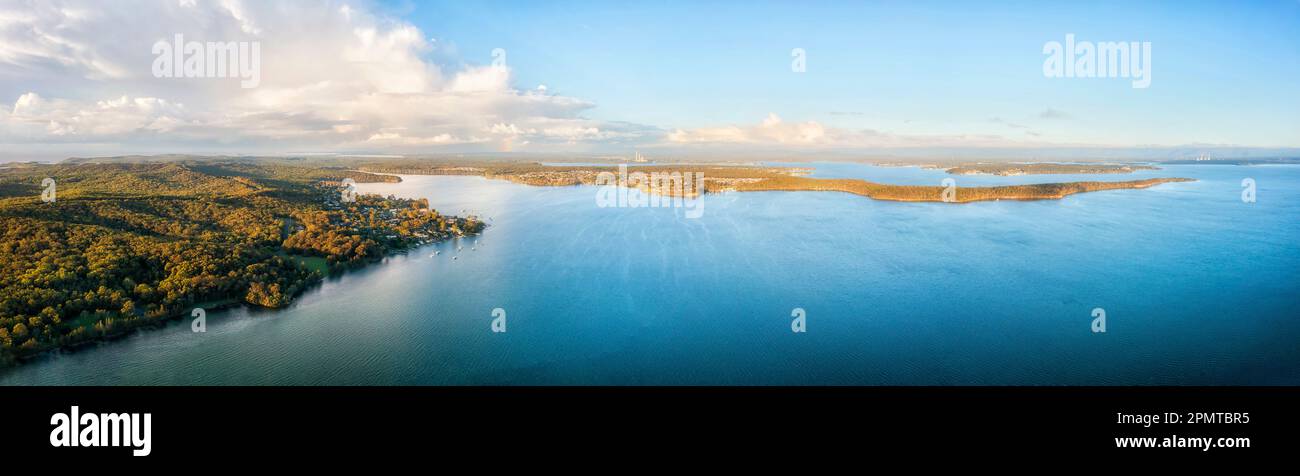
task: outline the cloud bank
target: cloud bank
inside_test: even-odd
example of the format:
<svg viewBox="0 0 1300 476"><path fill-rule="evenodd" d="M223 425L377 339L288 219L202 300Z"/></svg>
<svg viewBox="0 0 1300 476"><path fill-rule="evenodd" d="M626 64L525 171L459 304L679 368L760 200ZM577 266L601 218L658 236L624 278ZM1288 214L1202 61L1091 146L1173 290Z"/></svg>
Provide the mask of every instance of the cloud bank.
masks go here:
<svg viewBox="0 0 1300 476"><path fill-rule="evenodd" d="M926 129L895 123L896 131L843 125L878 126L890 123L863 112L829 112L831 122L782 119L776 112L744 122L688 128L589 118L596 104L580 97L557 94L544 85L519 87L512 66L488 50L466 58L408 21L386 15L367 0L293 0L278 2L243 0L0 0L0 160L145 153L226 153L249 154L308 153L407 154L498 151L629 154L637 147L660 154L753 150L768 152L897 149L1098 147L1094 144L1059 142L1069 128L1086 126L1081 115L1050 108L1026 116L1024 112L952 120ZM178 37L197 42L257 42L260 53L256 87L245 88L238 77L157 77L154 45ZM675 119L688 124L693 118L682 115Z"/></svg>
<svg viewBox="0 0 1300 476"><path fill-rule="evenodd" d="M673 130L666 135L666 142L687 146L747 146L780 147L802 149L857 149L931 147L1016 147L1033 146L1039 144L1012 140L996 134L898 134L869 129L851 129L826 126L816 121L786 122L774 113L770 113L757 125L741 125ZM1005 123L999 119L995 122Z"/></svg>
<svg viewBox="0 0 1300 476"><path fill-rule="evenodd" d="M506 150L522 147L572 146L579 143L634 141L657 133L653 127L586 119L581 115L595 105L581 99L548 93L544 87L526 90L513 89L510 65L440 65L428 60L436 44L412 24L370 12L363 4L318 0L287 3L233 0L120 1L107 4L92 0L34 0L0 8L0 92L17 96L8 108L0 108L0 143L32 147L55 144L105 144L221 148L236 150L305 150L418 152L464 145L479 150ZM198 42L258 42L261 50L259 85L245 90L235 78L158 78L153 74L154 44L178 36Z"/></svg>

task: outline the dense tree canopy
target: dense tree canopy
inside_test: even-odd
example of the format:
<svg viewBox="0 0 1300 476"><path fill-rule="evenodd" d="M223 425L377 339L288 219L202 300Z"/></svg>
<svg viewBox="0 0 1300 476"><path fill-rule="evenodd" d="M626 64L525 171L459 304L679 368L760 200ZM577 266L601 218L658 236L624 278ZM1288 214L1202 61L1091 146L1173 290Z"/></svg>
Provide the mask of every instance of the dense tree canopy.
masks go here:
<svg viewBox="0 0 1300 476"><path fill-rule="evenodd" d="M18 165L0 169L0 319L0 365L49 349L74 346L187 314L195 307L242 303L279 308L323 276L417 244L482 230L483 224L471 218L446 217L428 208L427 201L361 195L353 202L340 200L339 181L394 181L398 178L333 168L234 161L197 162ZM41 201L42 179L55 178L57 198L52 202Z"/></svg>

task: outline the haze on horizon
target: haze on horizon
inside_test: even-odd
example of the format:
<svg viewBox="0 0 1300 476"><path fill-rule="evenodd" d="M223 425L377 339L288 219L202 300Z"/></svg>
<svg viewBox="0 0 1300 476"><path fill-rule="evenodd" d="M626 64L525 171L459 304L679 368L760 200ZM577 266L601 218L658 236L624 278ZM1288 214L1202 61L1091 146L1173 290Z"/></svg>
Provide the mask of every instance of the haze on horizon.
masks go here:
<svg viewBox="0 0 1300 476"><path fill-rule="evenodd" d="M1214 4L1100 2L987 4L937 1L856 5L836 2L611 5L596 3L344 1L136 0L107 4L86 0L2 0L0 9L0 161L139 154L334 154L578 156L627 155L637 149L652 157L764 157L1179 158L1208 153L1220 157L1300 156L1300 0L1268 0ZM1065 41L1067 34L1081 41L1151 43L1151 85L1140 90L1122 78L1048 78L1043 73L1045 43ZM259 81L246 89L238 78L157 77L155 44L181 35L188 41L257 43L260 47Z"/></svg>

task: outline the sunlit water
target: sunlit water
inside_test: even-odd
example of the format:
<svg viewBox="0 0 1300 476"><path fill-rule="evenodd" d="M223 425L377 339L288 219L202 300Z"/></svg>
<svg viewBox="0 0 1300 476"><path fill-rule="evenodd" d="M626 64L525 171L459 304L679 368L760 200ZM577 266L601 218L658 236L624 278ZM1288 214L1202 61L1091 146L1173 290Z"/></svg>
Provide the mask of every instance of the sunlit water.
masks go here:
<svg viewBox="0 0 1300 476"><path fill-rule="evenodd" d="M1198 182L1076 195L1059 201L952 204L883 202L841 193L783 192L706 195L702 218L686 219L680 209L598 208L595 187L532 187L474 177L407 177L402 184L362 184L361 191L426 198L443 213L475 212L492 220L483 237L432 245L323 282L282 311L235 309L208 313L206 334L191 333L188 320L87 349L50 355L0 373L2 384L1130 384L1300 384L1300 166L1208 166L1186 165L1128 175L955 177L961 186L1074 180L1126 180L1162 176L1193 177ZM817 177L856 177L892 183L939 184L943 171L817 163ZM1258 203L1241 202L1241 180L1250 176L1258 185ZM806 309L807 333L791 333L792 309ZM491 332L492 309L506 310L507 333ZM1107 333L1091 332L1093 308L1105 309Z"/></svg>

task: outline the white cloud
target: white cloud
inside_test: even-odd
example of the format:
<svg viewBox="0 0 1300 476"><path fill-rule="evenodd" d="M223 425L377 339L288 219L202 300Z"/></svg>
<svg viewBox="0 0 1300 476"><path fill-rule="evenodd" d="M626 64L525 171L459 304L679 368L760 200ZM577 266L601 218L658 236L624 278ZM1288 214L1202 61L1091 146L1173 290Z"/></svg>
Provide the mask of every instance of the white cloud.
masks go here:
<svg viewBox="0 0 1300 476"><path fill-rule="evenodd" d="M759 125L746 127L736 126L712 127L685 130L679 129L673 131L666 136L670 142L685 143L731 143L815 145L833 142L835 138L828 136L827 128L814 121L798 123L787 123L774 113L770 113Z"/></svg>
<svg viewBox="0 0 1300 476"><path fill-rule="evenodd" d="M60 139L79 136L106 138L120 137L131 134L153 134L169 132L184 125L186 112L183 105L152 97L122 97L98 101L93 104L87 104L60 99L46 99L35 93L26 93L18 99L9 113L0 117L0 123L18 128L15 132L28 136L43 136Z"/></svg>
<svg viewBox="0 0 1300 476"><path fill-rule="evenodd" d="M322 0L281 3L228 0L145 0L108 4L93 0L34 0L0 8L0 79L10 83L12 107L0 108L0 143L35 145L56 143L169 145L179 153L189 144L218 144L254 152L276 149L350 150L378 148L419 151L431 147L481 144L494 149L527 145L569 145L578 142L632 140L658 134L652 127L583 119L592 102L548 93L545 87L522 90L513 89L511 69L485 66L444 67L427 60L434 46L428 35L411 24L369 12L368 4ZM260 86L242 89L237 78L154 78L152 44L171 40L179 33L187 41L259 41L261 48ZM492 60L485 51L481 62Z"/></svg>
<svg viewBox="0 0 1300 476"><path fill-rule="evenodd" d="M905 135L866 129L847 129L812 121L786 121L773 113L757 123L664 131L650 125L584 118L595 105L584 99L556 94L545 84L516 90L512 68L487 66L494 58L485 50L480 57L458 58L451 41L437 42L411 23L377 14L365 0L305 0L286 2L223 0L18 0L0 4L0 95L0 133L0 157L34 152L71 151L76 154L220 151L246 153L301 151L416 153L434 150L575 150L575 146L620 149L635 146L690 148L723 145L788 148L1014 146L1031 145L994 135ZM241 89L239 78L154 78L154 42L173 40L178 33L188 42L259 42L262 61L258 88ZM455 66L433 63L432 58L454 58ZM1047 110L1042 118L1064 117L1063 113Z"/></svg>
<svg viewBox="0 0 1300 476"><path fill-rule="evenodd" d="M455 92L487 92L498 91L508 88L509 72L507 68L482 67L469 68L456 75L450 83L449 90Z"/></svg>
<svg viewBox="0 0 1300 476"><path fill-rule="evenodd" d="M869 148L892 147L1012 147L1038 145L990 134L920 135L897 134L868 129L850 129L830 127L815 121L797 122L786 122L774 113L770 113L758 125L742 126L737 125L673 130L666 135L667 142L685 145L779 146L794 148Z"/></svg>

